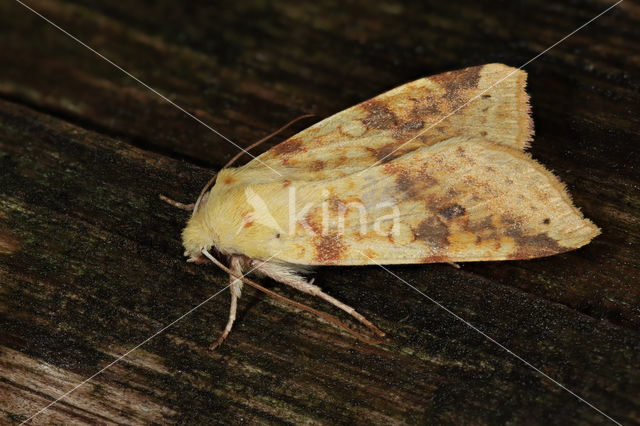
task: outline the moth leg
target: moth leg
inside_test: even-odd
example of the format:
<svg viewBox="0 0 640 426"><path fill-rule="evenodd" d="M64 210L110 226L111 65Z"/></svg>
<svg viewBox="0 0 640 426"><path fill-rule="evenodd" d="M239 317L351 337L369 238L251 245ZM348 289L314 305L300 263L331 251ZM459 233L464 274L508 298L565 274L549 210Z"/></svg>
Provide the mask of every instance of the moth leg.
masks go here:
<svg viewBox="0 0 640 426"><path fill-rule="evenodd" d="M231 301L228 321L224 330L218 340L209 347L209 350L213 350L220 346L229 334L236 318L237 302L241 295L242 285L242 281L230 275L230 287ZM241 258L237 256L232 256L230 264L230 268L235 275L242 276Z"/></svg>
<svg viewBox="0 0 640 426"><path fill-rule="evenodd" d="M192 211L194 209L195 205L194 203L186 204L176 201L167 197L162 194L159 194L159 198L170 205L177 208L188 211Z"/></svg>
<svg viewBox="0 0 640 426"><path fill-rule="evenodd" d="M297 274L295 270L289 267L275 263L263 262L259 260L252 260L250 264L257 271L277 281L290 286L302 292L319 297L347 313L372 330L381 336L386 335L352 307L340 301L325 293L317 286L313 284L313 280L309 281Z"/></svg>
<svg viewBox="0 0 640 426"><path fill-rule="evenodd" d="M448 264L457 269L460 269L461 268L460 265L454 262L447 262Z"/></svg>

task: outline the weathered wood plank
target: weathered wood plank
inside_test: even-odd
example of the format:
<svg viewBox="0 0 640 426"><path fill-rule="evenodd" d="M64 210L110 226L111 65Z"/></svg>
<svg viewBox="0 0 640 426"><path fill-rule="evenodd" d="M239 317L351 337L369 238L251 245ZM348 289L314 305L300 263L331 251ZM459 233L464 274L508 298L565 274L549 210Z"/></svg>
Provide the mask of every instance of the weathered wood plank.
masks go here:
<svg viewBox="0 0 640 426"><path fill-rule="evenodd" d="M201 0L186 7L178 3L158 2L137 7L115 1L27 1L37 10L149 84L171 97L231 138L246 145L300 113L317 112L320 118L415 78L447 70L494 61L520 65L610 5L608 1L579 2L563 6L537 1L504 4L488 13L486 2L435 2L423 5L373 5L369 3L327 1L312 5L301 2L244 2L219 8ZM3 2L0 16L5 42L0 56L4 65L1 94L72 118L116 135L125 135L137 142L218 165L237 152L208 131L15 2ZM618 97L637 107L636 44L640 11L631 1L625 3L528 66L534 99L534 112L552 109L562 123L576 109L602 128L617 127L634 134L640 119L626 113ZM566 110L567 101L575 108Z"/></svg>
<svg viewBox="0 0 640 426"><path fill-rule="evenodd" d="M157 337L126 362L107 371L63 404L54 406L42 421L66 418L82 421L108 421L146 422L159 415L164 421L211 421L224 418L294 421L418 421L525 420L532 415L599 422L600 416L378 268L326 268L317 274L327 291L355 305L389 332L390 340L378 347L359 343L335 329L246 291L241 319L228 344L212 354L205 348L222 326L228 306L225 293ZM2 151L2 216L15 248L2 257L3 384L14 397L4 413L17 420L33 412L33 408L88 376L221 288L226 278L212 269L183 263L178 234L184 215L157 200L156 191L196 190L196 182L205 180L205 170L140 150L3 101L0 105L0 147ZM396 271L426 292L596 404L622 419L630 419L638 403L638 333L527 294L442 265L400 268ZM25 396L25 404L17 403L15 393ZM120 394L119 406L108 402Z"/></svg>
<svg viewBox="0 0 640 426"><path fill-rule="evenodd" d="M505 6L488 14L481 3L379 6L323 2L312 7L295 2L269 5L245 3L220 9L201 4L189 8L161 3L138 8L98 0L86 3L34 1L29 4L189 110L239 144L245 146L299 114L316 111L320 118L416 77L493 60L520 65L607 7L608 2L591 2L562 6L538 2ZM595 244L607 244L607 250L587 250L587 258L559 280L555 267L541 273L530 264L471 265L474 271L492 280L499 276L515 276L524 290L617 323L640 326L640 314L632 307L640 305L640 289L630 284L640 281L640 260L634 255L640 238L637 223L638 204L625 195L637 185L640 174L630 161L638 155L640 115L631 113L640 110L640 77L636 41L640 35L640 10L630 2L625 3L528 66L537 136L532 148L535 157L559 173L589 217L605 230ZM138 146L210 166L220 165L238 150L19 5L3 2L0 25L8 41L0 54L4 64L0 95L79 122L83 126L128 139ZM583 291L565 281L590 282L595 277L584 263L599 263L597 280L603 285ZM343 26L350 15L354 25Z"/></svg>
<svg viewBox="0 0 640 426"><path fill-rule="evenodd" d="M0 102L0 224L1 336L0 408L6 420L20 421L225 286L226 278L212 269L183 263L178 234L187 216L157 201L157 192L190 202L210 173L192 164L219 166L237 150L17 4L0 3L0 97L14 102ZM227 293L219 296L39 417L39 422L219 422L234 421L342 423L433 422L604 422L605 418L525 366L379 268L325 268L316 279L326 291L361 310L389 333L389 340L379 348L361 344L328 325L246 290L239 321L227 345L212 354L205 349L222 327L227 313ZM201 2L187 8L175 2L135 5L98 1L34 1L28 3L243 146L301 113L316 112L320 118L416 77L489 61L521 64L605 8L609 2L518 2L487 9L489 2L415 4L320 2L240 2L220 8ZM636 41L640 35L638 6L628 1L528 67L536 132L532 154L561 175L582 210L602 228L604 234L583 250L535 261L464 264L461 271L445 265L396 267L392 270L621 422L638 422L640 294L639 104L640 74ZM307 303L308 299L278 287L281 292Z"/></svg>

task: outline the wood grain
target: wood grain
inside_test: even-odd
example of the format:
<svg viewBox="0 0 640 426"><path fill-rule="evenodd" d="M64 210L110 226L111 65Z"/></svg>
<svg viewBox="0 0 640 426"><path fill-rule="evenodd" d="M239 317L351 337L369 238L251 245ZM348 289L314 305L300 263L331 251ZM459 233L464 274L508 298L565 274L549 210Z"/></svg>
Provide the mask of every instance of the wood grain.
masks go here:
<svg viewBox="0 0 640 426"><path fill-rule="evenodd" d="M0 7L0 416L2 424L22 421L224 287L228 279L212 267L184 263L179 235L187 215L158 200L158 192L190 203L214 170L238 150L15 2L1 2ZM389 339L379 346L364 345L330 326L247 289L240 302L239 319L227 343L214 353L206 349L225 324L229 294L220 294L34 419L35 424L64 423L140 424L155 423L385 424L428 423L608 423L606 418L377 266L318 269L315 280L326 292L355 307L386 331ZM243 147L300 114L312 112L320 119L409 80L452 69L494 61L519 66L612 4L604 1L557 2L268 2L250 1L216 6L204 1L136 3L50 0L26 3ZM566 182L577 206L604 231L591 245L574 252L538 260L462 264L459 270L446 265L392 267L393 272L623 424L640 423L640 136L640 53L640 7L627 1L527 67L536 133L530 152ZM325 310L322 304L268 282L280 293Z"/></svg>

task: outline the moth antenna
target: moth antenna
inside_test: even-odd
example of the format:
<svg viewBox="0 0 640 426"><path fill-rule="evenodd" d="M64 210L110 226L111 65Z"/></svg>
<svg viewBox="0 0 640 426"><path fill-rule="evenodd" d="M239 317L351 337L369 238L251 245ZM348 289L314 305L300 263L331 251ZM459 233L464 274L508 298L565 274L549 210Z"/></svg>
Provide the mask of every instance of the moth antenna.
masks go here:
<svg viewBox="0 0 640 426"><path fill-rule="evenodd" d="M209 180L200 193L194 205L193 211L192 212L192 216L198 211L200 203L205 194L214 183L216 179L218 173L214 173L214 174L210 180Z"/></svg>
<svg viewBox="0 0 640 426"><path fill-rule="evenodd" d="M315 315L325 320L330 323L343 329L358 339L366 343L373 344L380 344L383 339L372 339L352 329L333 316L317 310L308 306L290 299L289 299L274 292L241 275L235 273L215 258L205 248L201 252L217 266L232 276L253 287L275 298L283 301Z"/></svg>
<svg viewBox="0 0 640 426"><path fill-rule="evenodd" d="M192 203L190 204L185 204L177 201L165 196L162 194L158 194L159 198L163 201L174 207L184 210L189 211L193 211L195 206L196 205Z"/></svg>
<svg viewBox="0 0 640 426"><path fill-rule="evenodd" d="M305 118L313 117L315 114L307 114L298 117L288 123L284 126L263 138L256 142L252 144L244 150L235 155L231 160L222 167L225 169L231 165L244 154L248 151L256 147L285 130L296 122Z"/></svg>

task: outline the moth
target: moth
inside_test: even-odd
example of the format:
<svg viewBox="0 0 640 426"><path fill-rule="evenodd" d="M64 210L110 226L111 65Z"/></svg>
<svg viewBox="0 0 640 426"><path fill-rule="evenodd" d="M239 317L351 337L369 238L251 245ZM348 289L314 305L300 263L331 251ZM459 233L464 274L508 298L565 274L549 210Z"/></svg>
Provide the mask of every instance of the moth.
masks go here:
<svg viewBox="0 0 640 426"><path fill-rule="evenodd" d="M212 262L229 272L231 300L228 322L215 347L227 337L233 325L243 282L271 292L243 276L248 270L323 299L348 313L380 337L385 334L351 307L325 293L304 275L309 267L328 265L359 265L516 260L548 256L576 249L590 242L601 231L576 208L560 180L525 152L534 133L524 71L501 64L488 64L440 74L403 85L325 119L277 145L239 168L225 167L206 185L194 206L192 215L182 235L186 255L192 263ZM338 325L344 326L332 317L318 313Z"/></svg>

